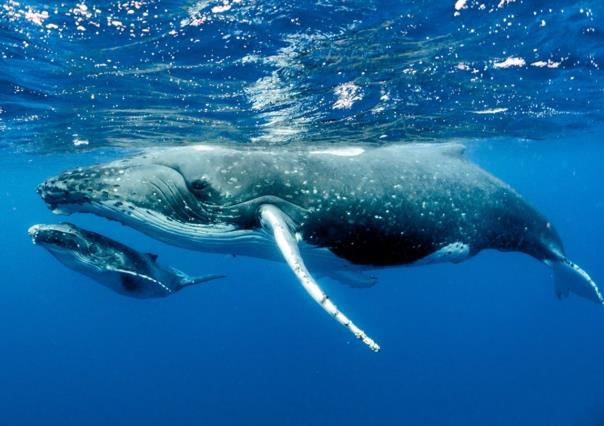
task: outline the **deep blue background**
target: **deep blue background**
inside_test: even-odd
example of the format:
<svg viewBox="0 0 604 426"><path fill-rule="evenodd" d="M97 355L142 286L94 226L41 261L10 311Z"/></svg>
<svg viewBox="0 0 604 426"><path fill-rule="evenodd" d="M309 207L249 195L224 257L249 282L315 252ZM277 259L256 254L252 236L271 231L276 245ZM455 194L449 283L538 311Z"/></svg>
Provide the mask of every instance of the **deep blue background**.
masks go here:
<svg viewBox="0 0 604 426"><path fill-rule="evenodd" d="M354 340L309 299L283 264L180 250L154 241L118 224L83 215L68 219L143 250L160 253L160 260L192 274L226 273L229 278L187 289L167 299L140 301L119 296L62 266L43 250L32 245L26 231L31 224L64 220L50 213L34 191L38 182L67 168L122 157L140 148L193 143L332 144L463 141L469 157L517 188L556 224L570 256L604 286L602 161L604 148L604 1L468 0L454 17L456 1L335 0L331 1L114 0L78 1L6 0L0 3L0 214L0 425L325 425L604 425L604 309L576 297L560 302L555 299L550 269L523 255L486 252L462 264L397 269L380 272L378 286L355 290L329 281L323 284L334 301L384 348L376 355ZM501 69L496 66L509 58L522 58L526 65ZM350 105L336 108L346 86ZM551 68L530 65L550 61Z"/></svg>
<svg viewBox="0 0 604 426"><path fill-rule="evenodd" d="M31 224L61 220L47 211L35 193L35 185L45 177L73 165L109 159L118 153L109 152L77 157L16 155L2 160L3 184L0 215L3 219L0 333L2 340L0 379L0 422L4 425L258 424L441 425L601 425L604 420L604 311L594 304L574 297L560 302L554 297L551 270L525 255L485 252L463 264L404 268L380 272L380 283L371 289L353 289L333 283L324 283L332 298L384 348L377 355L354 340L309 299L283 264L180 250L157 243L115 223L80 215L69 219L145 250L160 253L160 259L191 273L226 272L229 278L185 290L164 300L133 300L116 295L94 282L63 267L43 249L32 246L26 231ZM519 189L555 223L563 237L569 255L602 284L604 278L601 249L604 233L600 224L604 209L600 163L604 150L595 135L589 138L565 140L546 146L538 142L484 141L468 144L469 156Z"/></svg>

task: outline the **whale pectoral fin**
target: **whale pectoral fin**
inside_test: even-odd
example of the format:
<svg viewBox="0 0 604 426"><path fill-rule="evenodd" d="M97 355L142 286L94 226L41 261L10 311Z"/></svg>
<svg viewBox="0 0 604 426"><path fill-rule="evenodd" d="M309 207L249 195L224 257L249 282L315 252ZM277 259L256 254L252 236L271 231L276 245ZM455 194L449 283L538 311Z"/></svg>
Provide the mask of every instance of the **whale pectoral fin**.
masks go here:
<svg viewBox="0 0 604 426"><path fill-rule="evenodd" d="M146 253L153 262L157 261L158 257L158 254L152 253Z"/></svg>
<svg viewBox="0 0 604 426"><path fill-rule="evenodd" d="M260 207L260 216L262 225L266 231L272 234L285 260L295 274L302 286L307 292L323 309L337 320L341 324L348 328L357 338L361 340L374 351L379 351L380 347L339 310L329 299L307 269L301 256L296 238L290 228L291 221L287 215L274 205L265 204Z"/></svg>
<svg viewBox="0 0 604 426"><path fill-rule="evenodd" d="M558 261L548 261L547 263L554 269L555 291L558 298L567 297L570 291L571 292L581 297L589 299L597 303L604 305L604 299L598 287L588 274L576 264L568 259L565 258Z"/></svg>

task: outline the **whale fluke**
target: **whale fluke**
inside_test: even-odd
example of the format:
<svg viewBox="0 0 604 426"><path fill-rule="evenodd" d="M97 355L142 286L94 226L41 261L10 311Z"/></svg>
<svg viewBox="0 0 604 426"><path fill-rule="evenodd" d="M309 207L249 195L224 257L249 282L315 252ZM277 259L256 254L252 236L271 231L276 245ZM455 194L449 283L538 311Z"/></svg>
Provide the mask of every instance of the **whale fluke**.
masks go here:
<svg viewBox="0 0 604 426"><path fill-rule="evenodd" d="M604 306L604 299L599 289L596 284L587 273L579 266L567 258L563 258L560 260L546 262L554 269L555 291L558 298L567 297L570 291L581 297L594 301Z"/></svg>
<svg viewBox="0 0 604 426"><path fill-rule="evenodd" d="M180 282L181 287L187 286L204 283L209 281L224 278L227 276L220 274L210 274L208 275L201 276L195 277L191 277L185 278Z"/></svg>
<svg viewBox="0 0 604 426"><path fill-rule="evenodd" d="M308 271L301 256L296 239L290 229L288 222L289 218L278 208L272 205L262 205L260 209L260 215L263 227L272 234L285 260L309 295L328 313L333 317L341 324L348 328L356 337L364 343L372 350L376 352L380 351L380 346L338 309L334 303L330 301L328 297Z"/></svg>

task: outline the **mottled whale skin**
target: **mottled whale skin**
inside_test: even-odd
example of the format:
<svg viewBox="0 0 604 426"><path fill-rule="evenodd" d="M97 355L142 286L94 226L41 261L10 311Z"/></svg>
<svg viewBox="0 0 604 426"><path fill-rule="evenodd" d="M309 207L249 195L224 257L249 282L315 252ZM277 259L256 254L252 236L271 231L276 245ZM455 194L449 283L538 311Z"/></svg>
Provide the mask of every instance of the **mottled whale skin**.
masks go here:
<svg viewBox="0 0 604 426"><path fill-rule="evenodd" d="M275 148L269 150L224 148L203 146L166 149L103 165L75 170L48 180L39 187L39 192L52 209L58 208L63 211L89 211L118 220L174 244L195 248L204 246L204 237L228 240L228 236L245 239L261 229L258 212L260 204L273 204L291 218L296 231L307 244L325 248L355 264L387 266L414 263L457 241L467 245L471 256L486 248L523 252L542 260L557 260L563 253L560 239L550 222L533 208L512 188L462 157L462 146L398 145L370 149L352 148L348 151Z"/></svg>
<svg viewBox="0 0 604 426"><path fill-rule="evenodd" d="M141 253L125 245L101 235L78 227L69 223L59 224L40 224L32 226L28 231L34 243L43 247L62 263L68 267L93 278L105 286L120 294L136 298L155 298L168 296L188 286L223 277L222 275L211 275L193 278L171 267L166 267L158 264L156 255L147 253Z"/></svg>
<svg viewBox="0 0 604 426"><path fill-rule="evenodd" d="M397 144L377 147L233 147L200 145L149 151L131 158L67 172L49 179L38 187L38 191L51 209L58 213L89 212L122 222L168 243L200 250L220 251L273 259L282 256L314 299L346 326L324 303L324 295L306 268L351 284L372 285L373 279L357 272L368 268L450 261L459 262L487 248L525 253L553 267L556 275L556 293L563 297L570 291L602 304L602 297L595 284L583 270L566 258L560 238L550 221L535 209L512 188L463 157L463 146L452 144Z"/></svg>

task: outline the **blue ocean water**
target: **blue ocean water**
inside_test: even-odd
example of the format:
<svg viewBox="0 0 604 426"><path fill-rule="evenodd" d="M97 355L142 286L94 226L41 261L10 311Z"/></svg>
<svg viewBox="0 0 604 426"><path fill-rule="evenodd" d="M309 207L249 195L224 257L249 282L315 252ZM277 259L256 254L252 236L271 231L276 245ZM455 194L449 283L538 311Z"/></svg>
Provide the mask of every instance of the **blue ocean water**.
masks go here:
<svg viewBox="0 0 604 426"><path fill-rule="evenodd" d="M324 285L333 300L383 346L375 355L353 339L308 298L284 264L177 249L95 216L76 215L67 219L145 251L159 253L161 261L193 274L226 273L228 278L188 289L162 300L136 300L119 296L60 264L45 251L32 245L26 231L33 224L66 220L49 212L34 190L41 181L68 168L120 158L141 148L205 142L273 145L322 143L331 144L462 141L468 157L516 188L557 226L569 255L599 283L604 283L602 256L604 199L601 174L604 133L604 7L600 1L332 1L157 1L51 2L6 0L0 4L0 213L4 227L0 241L0 336L0 424L5 425L402 425L604 425L604 310L575 296L561 302L555 298L551 270L525 255L487 251L465 262L379 271L379 283L371 289L353 289L327 280Z"/></svg>

